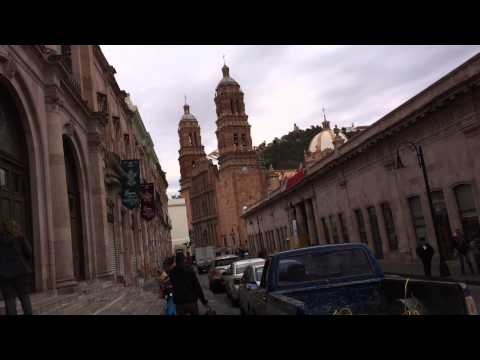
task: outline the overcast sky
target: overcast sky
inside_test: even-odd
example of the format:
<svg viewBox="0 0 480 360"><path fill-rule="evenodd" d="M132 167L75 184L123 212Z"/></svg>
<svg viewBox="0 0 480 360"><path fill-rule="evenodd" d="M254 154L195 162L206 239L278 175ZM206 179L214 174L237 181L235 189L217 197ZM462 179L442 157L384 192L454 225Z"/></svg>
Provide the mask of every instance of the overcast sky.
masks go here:
<svg viewBox="0 0 480 360"><path fill-rule="evenodd" d="M239 83L245 95L245 105L251 127L254 146L292 131L294 123L303 128L321 124L323 107L332 126L368 125L374 122L480 51L480 46L318 46L177 46L101 45L102 49L109 62L117 71L116 78L120 88L130 93L154 142L157 155L169 182L168 195L175 194L179 189L180 174L178 160L178 123L183 113L184 93L201 127L202 141L207 154L216 149L215 123L216 119L214 96L216 86L221 79L224 53L232 77Z"/></svg>

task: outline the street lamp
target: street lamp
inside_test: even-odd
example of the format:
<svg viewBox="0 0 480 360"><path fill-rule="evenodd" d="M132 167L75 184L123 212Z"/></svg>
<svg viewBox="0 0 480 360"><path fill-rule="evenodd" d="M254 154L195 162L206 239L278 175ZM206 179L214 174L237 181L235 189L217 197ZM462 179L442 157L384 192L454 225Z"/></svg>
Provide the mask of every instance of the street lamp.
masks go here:
<svg viewBox="0 0 480 360"><path fill-rule="evenodd" d="M422 146L416 144L412 142L405 142L398 147L396 153L397 156L396 169L405 168L401 160L400 153L400 148L405 145L415 150L419 166L422 170L425 186L427 194L429 207L434 229L437 246L439 251L440 261L440 276L445 277L450 276L450 272L444 256L443 249L440 243L440 237L438 231L437 221L434 210L428 176L424 158Z"/></svg>
<svg viewBox="0 0 480 360"><path fill-rule="evenodd" d="M232 241L233 248L234 250L236 245L235 242L235 234L233 228L232 229L230 234Z"/></svg>

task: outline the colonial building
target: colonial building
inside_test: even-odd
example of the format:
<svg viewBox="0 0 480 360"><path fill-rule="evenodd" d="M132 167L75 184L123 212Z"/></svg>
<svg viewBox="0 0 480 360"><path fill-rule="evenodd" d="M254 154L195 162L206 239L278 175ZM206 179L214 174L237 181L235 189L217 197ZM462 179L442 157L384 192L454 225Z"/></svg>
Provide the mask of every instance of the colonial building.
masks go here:
<svg viewBox="0 0 480 360"><path fill-rule="evenodd" d="M420 239L427 239L439 254L436 237L445 257L452 258L450 237L453 229L461 229L470 240L479 234L480 196L480 75L480 53L362 131L347 139L337 130L331 130L328 121L324 118L324 128L312 141L305 155L305 168L301 169L282 186L248 209L242 216L246 220L250 251L255 253L262 249L272 252L295 247L329 243L362 242L370 246L378 258L388 262L406 263L416 260L415 249ZM434 208L432 219L424 180L415 149L422 145ZM434 221L437 225L437 236L433 225Z"/></svg>
<svg viewBox="0 0 480 360"><path fill-rule="evenodd" d="M115 69L108 63L98 45L0 45L0 218L14 218L33 245L34 255L34 287L36 291L57 290L73 288L81 281L101 278L116 279L130 285L139 277L148 277L165 256L171 253L165 176L155 155L152 142L144 127L138 109L128 101L126 92L120 89L114 77ZM141 217L139 209L129 210L122 206L119 194L122 177L120 159L140 159L142 180L155 183L158 213L155 219L148 222Z"/></svg>
<svg viewBox="0 0 480 360"><path fill-rule="evenodd" d="M200 128L196 119L190 112L187 104L184 108L184 114L179 122L181 183L181 192L187 203L187 210L192 237L196 246L207 245L214 245L218 248L232 251L246 246L247 236L245 222L240 218L245 208L256 202L266 194L268 172L260 164L255 150L252 145L248 116L245 112L244 95L238 83L230 76L228 66L224 65L222 69L223 76L216 88L215 96L218 151L214 152L218 165L213 162L211 153L208 158L201 143Z"/></svg>

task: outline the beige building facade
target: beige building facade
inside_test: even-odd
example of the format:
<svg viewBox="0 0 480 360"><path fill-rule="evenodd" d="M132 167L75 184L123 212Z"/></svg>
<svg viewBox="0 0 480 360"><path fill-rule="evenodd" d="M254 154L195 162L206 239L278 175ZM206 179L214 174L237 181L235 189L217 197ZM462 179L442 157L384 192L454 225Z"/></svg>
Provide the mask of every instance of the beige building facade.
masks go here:
<svg viewBox="0 0 480 360"><path fill-rule="evenodd" d="M115 70L108 62L97 45L0 45L0 168L0 217L16 219L33 245L34 291L54 291L74 288L79 282L95 279L115 279L128 285L133 284L138 277L148 277L160 261L171 249L165 175L155 157L152 143L144 140L138 131L140 117L137 109L127 100L128 94L120 89L114 77ZM122 178L121 159L141 159L141 180L155 183L158 216L148 222L141 218L139 209L129 210L123 207L119 196Z"/></svg>
<svg viewBox="0 0 480 360"><path fill-rule="evenodd" d="M473 239L480 233L480 54L472 58L400 106L348 140L340 136L337 130L332 131L327 120L322 131L306 152L306 167L297 172L294 180L285 183L246 211L243 217L247 223L248 243L251 252L256 253L263 249L270 253L291 248L328 243L361 242L368 244L378 258L386 261L404 263L416 261L415 249L420 239L426 239L435 249L437 256L439 252L423 176L413 144L422 147L430 184L439 244L447 259L452 259L451 235L454 229L461 229L468 238Z"/></svg>
<svg viewBox="0 0 480 360"><path fill-rule="evenodd" d="M186 244L190 242L189 234L187 214L186 206L184 198L179 198L175 199L168 199L168 211L172 226L171 236L172 238L172 250L174 251L182 249L186 254L187 248Z"/></svg>

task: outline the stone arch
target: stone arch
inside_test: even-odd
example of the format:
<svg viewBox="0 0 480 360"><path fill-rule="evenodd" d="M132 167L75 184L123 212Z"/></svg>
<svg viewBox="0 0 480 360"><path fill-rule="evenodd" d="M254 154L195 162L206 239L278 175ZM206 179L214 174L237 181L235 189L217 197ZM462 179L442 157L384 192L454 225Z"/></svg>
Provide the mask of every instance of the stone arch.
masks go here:
<svg viewBox="0 0 480 360"><path fill-rule="evenodd" d="M69 204L68 209L69 213L72 247L73 269L74 276L77 281L81 281L86 280L87 274L87 266L85 253L85 234L83 230L83 226L85 222L84 211L85 209L82 205L82 192L81 180L78 157L70 137L62 134L63 149L65 165L65 171Z"/></svg>
<svg viewBox="0 0 480 360"><path fill-rule="evenodd" d="M31 223L32 239L34 256L35 290L42 291L55 286L55 264L53 244L53 221L51 215L51 206L49 206L50 190L49 182L47 141L46 143L40 124L44 119L40 111L43 104L35 104L32 90L25 81L20 69L17 69L13 75L7 77L0 73L0 86L4 87L10 95L16 107L20 118L26 144L28 156L29 183L30 187Z"/></svg>
<svg viewBox="0 0 480 360"><path fill-rule="evenodd" d="M91 240L93 238L91 224L87 219L92 217L91 203L89 195L90 191L89 177L87 176L88 162L88 152L76 130L76 127L68 121L64 126L62 134L63 139L68 141L70 145L75 164L79 190L81 214L81 228L83 236L82 242L84 251L85 273L86 279L93 278L94 270L94 246Z"/></svg>

